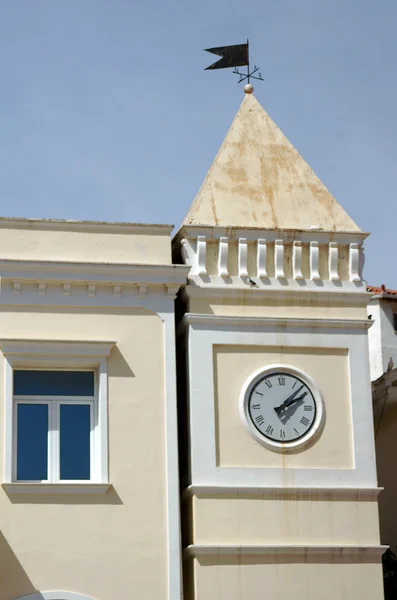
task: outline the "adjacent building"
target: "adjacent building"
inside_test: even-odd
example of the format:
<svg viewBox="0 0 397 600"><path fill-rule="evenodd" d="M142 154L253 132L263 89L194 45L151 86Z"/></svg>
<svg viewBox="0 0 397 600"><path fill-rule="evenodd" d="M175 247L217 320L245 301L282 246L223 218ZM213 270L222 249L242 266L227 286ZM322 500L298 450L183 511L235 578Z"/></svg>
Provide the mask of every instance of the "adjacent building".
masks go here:
<svg viewBox="0 0 397 600"><path fill-rule="evenodd" d="M247 93L221 148L182 225L171 242L171 226L0 219L0 343L4 382L0 398L3 427L0 502L0 600L111 600L141 596L149 600L209 600L276 599L292 595L299 600L342 598L380 600L383 596L377 486L368 342L367 291L362 276L362 250L366 235L344 211L252 95Z"/></svg>

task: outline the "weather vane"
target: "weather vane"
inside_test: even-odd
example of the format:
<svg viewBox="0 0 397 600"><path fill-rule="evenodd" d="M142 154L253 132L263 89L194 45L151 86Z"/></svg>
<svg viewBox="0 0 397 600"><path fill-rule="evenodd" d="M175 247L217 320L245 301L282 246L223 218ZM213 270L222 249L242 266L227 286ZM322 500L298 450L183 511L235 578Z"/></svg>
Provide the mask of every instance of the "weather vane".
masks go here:
<svg viewBox="0 0 397 600"><path fill-rule="evenodd" d="M250 70L249 53L249 41L247 38L247 43L243 44L206 49L206 51L221 57L218 61L207 67L205 70L211 70L223 68L229 68L234 67L233 73L239 75L239 84L247 79L247 84L244 88L246 92L252 92L253 88L250 83L250 79L254 79L263 81L263 77L259 71L259 67L255 65L252 71ZM247 66L247 73L240 72L237 67L241 67L243 66Z"/></svg>

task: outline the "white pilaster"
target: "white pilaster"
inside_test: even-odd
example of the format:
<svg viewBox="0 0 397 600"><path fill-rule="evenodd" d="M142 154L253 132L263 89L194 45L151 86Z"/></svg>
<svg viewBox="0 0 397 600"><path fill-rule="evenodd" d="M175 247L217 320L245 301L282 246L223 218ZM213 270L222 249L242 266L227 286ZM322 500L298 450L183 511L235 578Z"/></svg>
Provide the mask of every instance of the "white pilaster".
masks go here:
<svg viewBox="0 0 397 600"><path fill-rule="evenodd" d="M207 275L206 264L206 236L197 236L197 251L196 256L197 274L202 275Z"/></svg>
<svg viewBox="0 0 397 600"><path fill-rule="evenodd" d="M357 282L361 281L360 272L360 246L356 243L351 243L349 251L349 273L350 281Z"/></svg>

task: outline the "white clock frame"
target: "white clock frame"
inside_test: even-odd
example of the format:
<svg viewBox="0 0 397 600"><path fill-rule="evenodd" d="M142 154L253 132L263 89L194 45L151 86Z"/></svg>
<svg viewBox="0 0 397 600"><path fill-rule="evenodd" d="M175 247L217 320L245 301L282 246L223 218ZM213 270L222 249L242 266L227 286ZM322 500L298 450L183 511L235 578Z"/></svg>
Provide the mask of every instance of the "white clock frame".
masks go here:
<svg viewBox="0 0 397 600"><path fill-rule="evenodd" d="M310 444L314 443L318 438L323 428L325 419L325 410L323 397L320 390L313 379L301 370L291 365L281 364L271 364L256 371L248 378L243 387L240 394L239 407L240 416L245 427L251 437L270 450L278 452L296 452L301 451ZM250 396L252 390L259 381L266 376L280 372L298 377L308 386L312 393L316 404L316 415L313 423L308 432L298 439L287 442L279 442L268 438L259 431L253 424L248 413L248 404Z"/></svg>

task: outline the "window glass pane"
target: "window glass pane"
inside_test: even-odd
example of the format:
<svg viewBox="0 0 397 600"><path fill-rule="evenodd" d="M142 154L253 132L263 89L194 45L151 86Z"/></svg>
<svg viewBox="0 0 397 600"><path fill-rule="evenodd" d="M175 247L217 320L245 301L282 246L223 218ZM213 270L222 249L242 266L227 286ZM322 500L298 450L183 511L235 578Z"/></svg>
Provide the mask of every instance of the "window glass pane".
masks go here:
<svg viewBox="0 0 397 600"><path fill-rule="evenodd" d="M48 404L30 404L17 404L17 480L22 480L26 481L35 480L46 480L48 476Z"/></svg>
<svg viewBox="0 0 397 600"><path fill-rule="evenodd" d="M14 395L59 395L82 396L94 396L94 371L66 371L14 370Z"/></svg>
<svg viewBox="0 0 397 600"><path fill-rule="evenodd" d="M90 405L82 404L61 404L60 409L60 478L63 480L90 480L90 413L91 409Z"/></svg>

